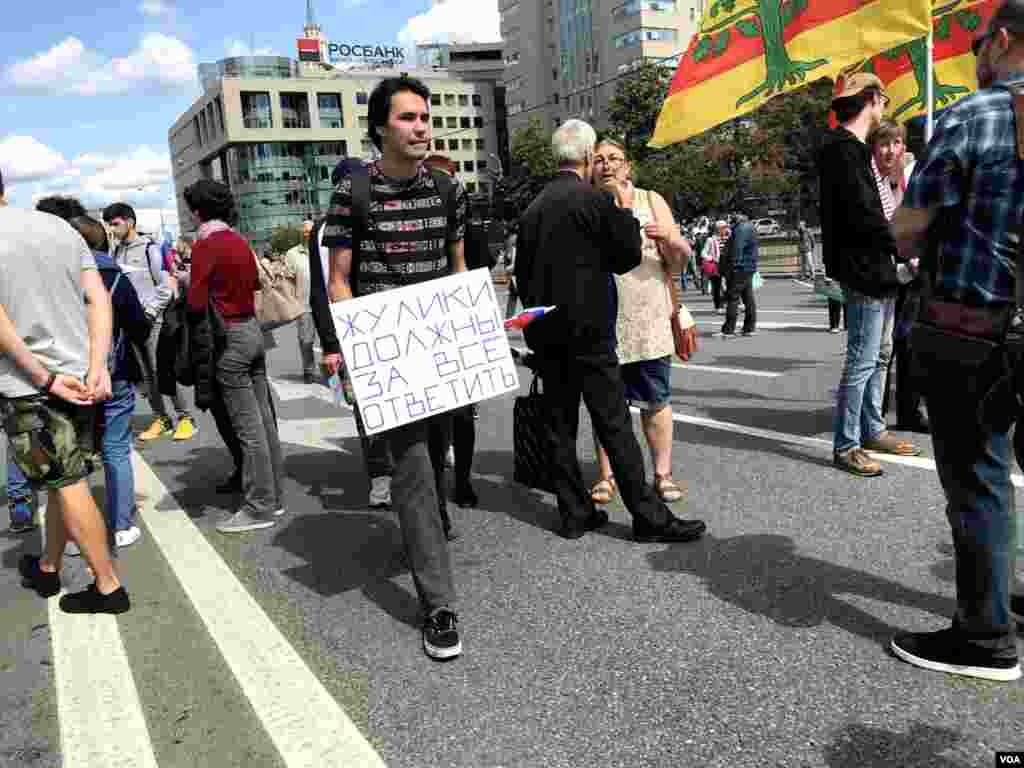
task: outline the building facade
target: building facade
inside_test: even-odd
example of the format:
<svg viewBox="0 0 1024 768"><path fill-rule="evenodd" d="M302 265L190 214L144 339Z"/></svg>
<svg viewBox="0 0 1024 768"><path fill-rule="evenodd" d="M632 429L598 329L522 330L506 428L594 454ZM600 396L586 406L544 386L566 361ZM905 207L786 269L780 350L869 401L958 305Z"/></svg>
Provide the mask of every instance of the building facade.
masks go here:
<svg viewBox="0 0 1024 768"><path fill-rule="evenodd" d="M377 153L368 136L368 94L381 79L404 73L395 69L340 70L319 63L299 62L283 57L243 57L199 66L204 93L170 128L169 141L177 203L183 234L196 230L183 199L184 188L204 177L229 184L237 199L240 232L257 246L267 243L274 227L325 215L332 192L331 173L342 157L373 159ZM490 194L499 165L497 106L503 111L502 86L498 77L471 76L443 69L409 70L407 74L422 79L432 92L433 151L447 155L457 164L459 177L471 193Z"/></svg>
<svg viewBox="0 0 1024 768"><path fill-rule="evenodd" d="M684 52L701 21L705 0L499 0L501 32L505 47L505 83L509 123L513 131L534 117L550 130L567 118L580 118L599 126L605 125L606 105L615 92L615 80L644 60L663 60L672 65L672 58Z"/></svg>

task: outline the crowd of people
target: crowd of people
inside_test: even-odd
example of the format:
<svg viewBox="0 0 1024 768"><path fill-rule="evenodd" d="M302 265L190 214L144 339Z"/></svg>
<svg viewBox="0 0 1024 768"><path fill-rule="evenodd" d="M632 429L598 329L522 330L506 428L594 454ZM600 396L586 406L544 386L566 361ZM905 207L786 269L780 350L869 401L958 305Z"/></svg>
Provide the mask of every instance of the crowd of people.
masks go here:
<svg viewBox="0 0 1024 768"><path fill-rule="evenodd" d="M823 268L841 289L849 340L835 404L834 464L864 479L883 474L874 453L917 456L921 449L887 430L883 416L885 381L896 346L900 422L931 431L956 552L958 609L950 629L898 635L891 643L896 656L925 668L1004 681L1020 677L1014 621L1022 619L1020 597L1011 594L1013 504L1009 429L1019 409L1023 364L998 341L1017 301L1014 283L1016 215L1024 203L1024 177L1018 159L1011 87L1024 82L1024 5L1008 0L974 44L982 90L949 110L906 183L903 128L883 119L888 100L880 79L864 72L843 79L832 103L840 126L827 132L819 157ZM18 563L25 585L48 597L59 593L61 561L71 540L96 576L90 588L60 599L64 611L119 613L131 607L110 552L138 538L131 460L135 383L144 383L154 420L137 440L190 439L197 429L183 388L192 386L195 408L210 411L235 468L220 491L237 493L238 503L215 527L225 534L272 528L286 513L281 445L256 299L261 273L250 245L235 228L238 213L229 187L203 179L184 191L198 231L170 265L137 231L134 210L114 203L96 220L70 198L43 199L35 212L0 208L0 399L9 445L12 530L27 530L26 503L36 489L49 492L45 551ZM757 235L747 216L718 221L697 252L659 193L635 187L626 146L577 119L557 127L551 141L559 172L523 214L506 248L512 267L509 304L552 308L523 331L543 387L546 419L538 426L559 513L558 534L575 540L609 522L604 506L621 495L638 542L693 542L707 531L704 521L678 517L669 507L686 493L672 475L671 358L675 350L672 323L688 273L725 316L718 337L736 337L740 302L745 308L742 336L756 334ZM334 173L335 190L325 219L304 222L303 242L284 255L304 311L295 323L305 381L348 375L329 305L494 264L468 223L466 191L443 156L431 156L430 92L422 82L405 76L383 80L369 97L369 136L381 155L374 162L343 161ZM355 403L371 506L393 508L423 612L422 641L427 656L443 661L462 654L449 541L457 535L447 514L446 453L454 448L455 502L471 508L479 503L470 481L475 440L474 405L368 436ZM581 399L592 421L600 477L587 489L576 453ZM802 222L798 234L804 275L817 276L813 237ZM106 520L94 502L86 478L102 463L106 479ZM655 473L649 480L628 406L636 406ZM181 323L189 328L186 360L166 342ZM319 371L313 348L316 335L323 351Z"/></svg>

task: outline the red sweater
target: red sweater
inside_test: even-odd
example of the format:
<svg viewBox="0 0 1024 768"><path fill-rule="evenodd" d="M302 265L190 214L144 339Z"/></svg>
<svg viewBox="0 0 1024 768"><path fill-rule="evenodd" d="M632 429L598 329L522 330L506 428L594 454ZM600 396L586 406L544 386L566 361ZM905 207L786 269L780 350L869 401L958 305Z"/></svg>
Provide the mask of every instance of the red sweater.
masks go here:
<svg viewBox="0 0 1024 768"><path fill-rule="evenodd" d="M191 279L188 298L191 311L204 312L209 300L224 319L236 319L250 317L255 313L254 294L258 287L258 274L255 258L248 243L236 233L228 231L219 231L194 244L192 251Z"/></svg>

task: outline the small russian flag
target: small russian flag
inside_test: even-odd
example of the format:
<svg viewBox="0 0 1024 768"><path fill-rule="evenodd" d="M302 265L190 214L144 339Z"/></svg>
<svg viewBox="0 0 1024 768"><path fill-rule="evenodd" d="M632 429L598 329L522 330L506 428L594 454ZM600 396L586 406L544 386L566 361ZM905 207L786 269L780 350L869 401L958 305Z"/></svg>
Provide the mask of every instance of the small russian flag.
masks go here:
<svg viewBox="0 0 1024 768"><path fill-rule="evenodd" d="M513 317L504 321L504 328L507 330L516 329L521 330L535 320L556 309L555 305L545 307L535 307L527 308Z"/></svg>

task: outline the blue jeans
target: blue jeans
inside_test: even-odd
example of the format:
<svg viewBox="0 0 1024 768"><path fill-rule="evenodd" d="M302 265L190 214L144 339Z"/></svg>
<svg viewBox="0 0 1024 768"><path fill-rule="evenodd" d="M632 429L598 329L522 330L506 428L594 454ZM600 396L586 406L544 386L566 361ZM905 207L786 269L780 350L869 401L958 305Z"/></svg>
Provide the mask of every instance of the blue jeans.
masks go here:
<svg viewBox="0 0 1024 768"><path fill-rule="evenodd" d="M31 504L34 494L30 484L16 463L8 458L7 469L7 493L12 523L31 522L33 513ZM11 449L8 447L8 455L11 455Z"/></svg>
<svg viewBox="0 0 1024 768"><path fill-rule="evenodd" d="M998 362L980 371L965 371L954 366L932 364L921 358L923 386L929 415L937 470L947 501L946 513L951 529L956 562L957 611L953 621L968 641L1013 659L1017 654L1014 623L1008 614L1013 562L1014 491L1010 478L1010 441L1007 432L984 433L977 423L976 405L1002 370Z"/></svg>
<svg viewBox="0 0 1024 768"><path fill-rule="evenodd" d="M105 427L101 452L105 475L107 520L112 531L126 530L135 524L136 515L134 477L131 461L132 434L131 429L131 418L135 405L135 387L130 381L115 380L111 399L104 404Z"/></svg>
<svg viewBox="0 0 1024 768"><path fill-rule="evenodd" d="M846 361L837 392L834 420L834 452L839 454L862 445L862 441L875 439L886 430L882 411L882 393L885 374L892 352L892 340L895 312L895 299L879 299L863 295L848 289L847 318L848 335Z"/></svg>

